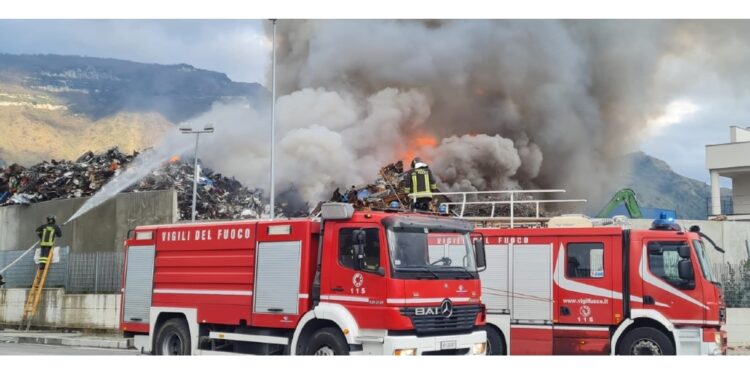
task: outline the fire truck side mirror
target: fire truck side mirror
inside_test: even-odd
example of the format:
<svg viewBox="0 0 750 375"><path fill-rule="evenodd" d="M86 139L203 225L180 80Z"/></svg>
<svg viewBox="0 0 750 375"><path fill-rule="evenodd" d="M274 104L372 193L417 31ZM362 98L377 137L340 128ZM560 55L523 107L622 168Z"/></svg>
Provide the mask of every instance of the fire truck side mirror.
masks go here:
<svg viewBox="0 0 750 375"><path fill-rule="evenodd" d="M679 246L678 251L679 256L684 259L689 259L690 257L690 247L686 245L681 245L683 246Z"/></svg>
<svg viewBox="0 0 750 375"><path fill-rule="evenodd" d="M482 271L486 269L486 256L484 242L482 238L474 239L474 245L476 257L476 265L478 271Z"/></svg>
<svg viewBox="0 0 750 375"><path fill-rule="evenodd" d="M694 280L694 275L692 266L691 261L687 259L683 259L678 262L678 274L679 278L685 280L689 282Z"/></svg>

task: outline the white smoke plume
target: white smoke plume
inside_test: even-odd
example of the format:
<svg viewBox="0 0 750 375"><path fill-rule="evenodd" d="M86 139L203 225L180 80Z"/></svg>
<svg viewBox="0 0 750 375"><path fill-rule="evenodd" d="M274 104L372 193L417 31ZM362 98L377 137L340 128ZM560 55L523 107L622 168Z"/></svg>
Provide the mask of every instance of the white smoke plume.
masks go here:
<svg viewBox="0 0 750 375"><path fill-rule="evenodd" d="M278 192L294 185L308 202L326 198L334 188L373 180L382 165L418 155L428 160L443 189L456 190L527 188L565 188L575 196L593 199L617 184L622 168L622 154L633 149L650 118L658 117L672 100L708 87L717 92L725 85L740 87L727 81L750 82L750 74L743 71L750 59L748 24L689 21L407 21L305 21L283 20L278 22L277 51ZM243 114L216 122L217 132L206 160L220 162L223 171L238 176L251 186L268 186L269 117L245 107ZM218 105L203 118L223 117L237 110L231 105ZM725 39L734 47L718 47L716 54L710 52ZM727 79L726 70L737 74Z"/></svg>

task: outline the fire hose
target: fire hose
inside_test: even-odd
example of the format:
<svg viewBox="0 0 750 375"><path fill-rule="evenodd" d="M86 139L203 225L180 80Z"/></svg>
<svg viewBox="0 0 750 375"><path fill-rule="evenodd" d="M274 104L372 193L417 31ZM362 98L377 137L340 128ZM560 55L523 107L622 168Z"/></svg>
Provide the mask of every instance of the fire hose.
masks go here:
<svg viewBox="0 0 750 375"><path fill-rule="evenodd" d="M30 247L18 257L13 261L1 270L0 269L0 274L1 274L11 267L25 256L38 245L40 241L38 240Z"/></svg>

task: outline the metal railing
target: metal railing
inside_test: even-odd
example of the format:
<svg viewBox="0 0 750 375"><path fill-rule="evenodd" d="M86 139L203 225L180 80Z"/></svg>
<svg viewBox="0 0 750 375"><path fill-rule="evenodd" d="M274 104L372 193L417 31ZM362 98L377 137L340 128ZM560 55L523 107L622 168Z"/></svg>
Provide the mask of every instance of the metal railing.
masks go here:
<svg viewBox="0 0 750 375"><path fill-rule="evenodd" d="M452 202L443 202L439 205L445 207L447 212L453 212L457 217L476 220L509 220L511 229L515 226L516 219L521 218L527 218L540 219L540 204L551 203L586 203L587 199L525 199L517 195L528 196L533 194L566 193L565 189L538 189L536 190L506 190L484 191L452 192L445 192L433 193L433 196L460 197L460 201ZM490 216L466 216L466 210L467 206L489 206L490 210ZM516 205L523 205L529 204L535 206L535 213L533 217L528 217L524 216L518 217L515 214ZM509 216L495 216L498 205L509 205ZM498 200L492 200L493 196L508 195L508 199ZM490 198L487 200L479 200L481 195ZM468 201L469 196L476 200ZM456 210L451 210L454 206Z"/></svg>
<svg viewBox="0 0 750 375"><path fill-rule="evenodd" d="M68 293L108 293L119 292L121 288L121 278L123 262L123 252L95 252L91 253L71 253L68 262L68 270L65 284L65 288Z"/></svg>
<svg viewBox="0 0 750 375"><path fill-rule="evenodd" d="M120 291L124 252L91 252L85 253L71 252L69 247L60 247L59 252L59 262L52 264L45 287L50 288L63 288L69 293L115 293ZM38 266L32 261L33 256L29 254L3 274L6 283L5 288L30 288ZM0 268L16 259L24 250L15 251L0 251Z"/></svg>
<svg viewBox="0 0 750 375"><path fill-rule="evenodd" d="M5 283L4 288L29 288L32 284L35 275L38 268L37 264L33 262L34 255L33 252L28 254L17 263L3 273ZM49 288L56 288L63 287L66 281L67 275L69 255L69 247L60 247L57 251L56 258L59 258L59 262L53 264L49 271L45 286ZM25 250L15 250L11 251L0 251L0 270L11 263L19 257Z"/></svg>
<svg viewBox="0 0 750 375"><path fill-rule="evenodd" d="M722 215L735 215L734 211L733 196L721 196L719 201L720 205L720 211ZM706 215L711 217L712 207L712 202L711 197L705 198L706 208Z"/></svg>

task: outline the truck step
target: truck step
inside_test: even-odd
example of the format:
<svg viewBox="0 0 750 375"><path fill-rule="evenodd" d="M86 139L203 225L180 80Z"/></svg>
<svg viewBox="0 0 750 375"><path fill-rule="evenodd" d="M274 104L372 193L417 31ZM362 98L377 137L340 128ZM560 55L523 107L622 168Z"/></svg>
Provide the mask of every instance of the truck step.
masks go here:
<svg viewBox="0 0 750 375"><path fill-rule="evenodd" d="M261 335L244 334L213 331L209 333L209 339L222 340L237 341L261 343L284 345L289 345L289 339L285 337Z"/></svg>

